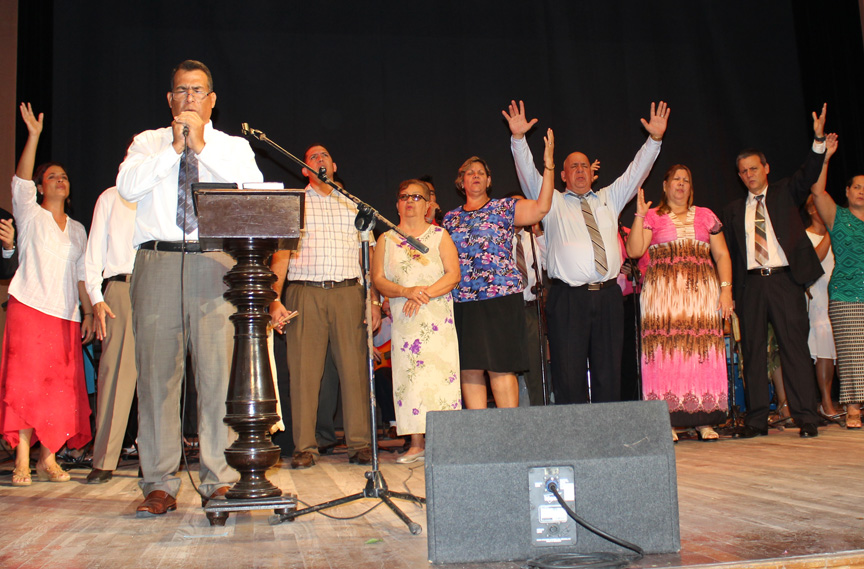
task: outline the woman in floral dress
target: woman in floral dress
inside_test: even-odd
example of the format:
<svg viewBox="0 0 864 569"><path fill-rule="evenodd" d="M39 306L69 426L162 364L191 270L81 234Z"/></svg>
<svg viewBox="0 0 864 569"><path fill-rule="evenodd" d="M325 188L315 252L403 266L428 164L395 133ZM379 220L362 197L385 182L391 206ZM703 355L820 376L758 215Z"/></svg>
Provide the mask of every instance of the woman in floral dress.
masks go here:
<svg viewBox="0 0 864 569"><path fill-rule="evenodd" d="M389 298L393 320L391 332L391 356L394 400L398 435L411 434L411 447L396 462L411 463L424 458L425 450L426 412L436 410L461 409L458 347L453 315L452 290L460 279L459 262L455 246L446 231L425 221L430 195L428 185L418 180L408 180L400 184L397 206L400 217L399 229L429 247L428 252L422 253L413 248L404 238L394 231L386 232L379 238L373 262L372 274L375 285L381 294Z"/></svg>

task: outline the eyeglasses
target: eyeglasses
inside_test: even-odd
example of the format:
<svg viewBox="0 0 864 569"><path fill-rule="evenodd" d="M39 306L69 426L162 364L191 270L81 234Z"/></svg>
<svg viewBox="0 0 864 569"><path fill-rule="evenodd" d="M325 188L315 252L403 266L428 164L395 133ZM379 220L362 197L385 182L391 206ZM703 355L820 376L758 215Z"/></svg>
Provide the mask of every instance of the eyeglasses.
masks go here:
<svg viewBox="0 0 864 569"><path fill-rule="evenodd" d="M401 201L405 201L410 200L416 202L421 200L428 201L426 197L422 195L418 194L401 194L398 199Z"/></svg>
<svg viewBox="0 0 864 569"><path fill-rule="evenodd" d="M172 91L172 99L177 101L186 99L190 94L195 101L199 102L208 96L213 91L208 91L200 87L191 87L189 88L178 88Z"/></svg>

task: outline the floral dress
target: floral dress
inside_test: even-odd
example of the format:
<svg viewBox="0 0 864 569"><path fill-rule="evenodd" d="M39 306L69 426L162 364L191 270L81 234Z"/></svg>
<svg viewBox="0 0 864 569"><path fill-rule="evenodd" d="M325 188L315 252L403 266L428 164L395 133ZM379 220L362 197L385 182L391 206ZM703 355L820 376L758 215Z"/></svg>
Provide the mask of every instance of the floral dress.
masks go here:
<svg viewBox="0 0 864 569"><path fill-rule="evenodd" d="M710 209L692 206L683 219L672 213L658 216L654 208L646 215L644 227L653 231L650 250L650 262L645 274L641 297L642 317L642 369L643 395L645 400L665 400L669 407L672 425L680 427L720 424L725 420L727 405L726 359L721 316L718 310L719 284L710 249L710 236L718 233L722 226Z"/></svg>
<svg viewBox="0 0 864 569"><path fill-rule="evenodd" d="M392 298L390 302L393 319L391 344L394 404L398 435L426 433L426 413L430 411L462 409L457 338L453 315L452 295L448 293L430 300L411 318L402 313L406 298ZM417 251L394 231L386 233L383 265L386 279L405 287L431 285L443 276L444 269L439 250L444 228L431 226L417 239L430 249L425 255Z"/></svg>

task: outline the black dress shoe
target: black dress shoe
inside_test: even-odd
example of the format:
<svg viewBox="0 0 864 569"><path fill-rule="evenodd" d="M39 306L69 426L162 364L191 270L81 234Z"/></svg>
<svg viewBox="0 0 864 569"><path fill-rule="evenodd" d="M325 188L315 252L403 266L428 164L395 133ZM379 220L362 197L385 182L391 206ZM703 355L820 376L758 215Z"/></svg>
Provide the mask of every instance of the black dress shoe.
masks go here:
<svg viewBox="0 0 864 569"><path fill-rule="evenodd" d="M106 483L112 479L113 475L113 471L109 470L102 470L93 468L86 478L86 484L97 484Z"/></svg>
<svg viewBox="0 0 864 569"><path fill-rule="evenodd" d="M302 451L294 454L291 461L291 467L294 469L305 469L315 465L315 457L313 453L308 451Z"/></svg>
<svg viewBox="0 0 864 569"><path fill-rule="evenodd" d="M745 425L742 430L739 434L739 438L753 438L759 436L768 436L768 428L761 429L750 425Z"/></svg>
<svg viewBox="0 0 864 569"><path fill-rule="evenodd" d="M817 426L813 423L803 423L800 429L799 436L802 438L812 438L818 436L818 430Z"/></svg>
<svg viewBox="0 0 864 569"><path fill-rule="evenodd" d="M372 452L370 448L365 448L360 450L355 454L349 458L349 463L356 464L364 465L368 465L372 463Z"/></svg>

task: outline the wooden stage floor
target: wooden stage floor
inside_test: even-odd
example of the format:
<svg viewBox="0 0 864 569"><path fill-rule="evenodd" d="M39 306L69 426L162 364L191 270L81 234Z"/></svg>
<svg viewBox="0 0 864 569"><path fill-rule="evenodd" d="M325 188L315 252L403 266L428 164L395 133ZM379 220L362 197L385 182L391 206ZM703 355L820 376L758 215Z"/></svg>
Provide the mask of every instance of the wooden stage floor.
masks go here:
<svg viewBox="0 0 864 569"><path fill-rule="evenodd" d="M210 527L185 474L177 511L156 519L135 519L135 508L141 499L134 464L119 469L111 482L101 485L84 485L87 470L72 470L72 482L59 484L36 482L25 488L11 487L9 474L0 479L0 567L36 569L148 567L171 568L381 568L392 569L428 567L425 511L415 504L400 502L406 513L423 526L423 534L414 537L384 504L362 518L338 521L314 513L289 524L269 525L270 512L232 514L225 527ZM684 439L676 447L682 551L678 554L646 556L636 567L685 567L700 566L770 568L864 567L864 431L848 431L836 425L821 428L817 439L800 439L795 428L751 440L721 440L713 444ZM363 490L365 466L349 465L345 453L324 457L316 468L295 472L288 467L271 469L268 476L285 491L293 493L311 505ZM425 495L423 465L396 465L396 455L384 452L381 469L391 489ZM440 565L446 569L517 569L522 563L502 562L485 564ZM377 502L366 500L328 512L343 517L359 514ZM7 461L0 469L12 469Z"/></svg>

